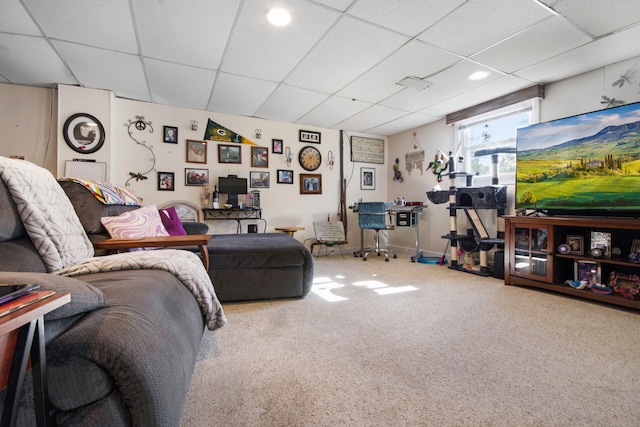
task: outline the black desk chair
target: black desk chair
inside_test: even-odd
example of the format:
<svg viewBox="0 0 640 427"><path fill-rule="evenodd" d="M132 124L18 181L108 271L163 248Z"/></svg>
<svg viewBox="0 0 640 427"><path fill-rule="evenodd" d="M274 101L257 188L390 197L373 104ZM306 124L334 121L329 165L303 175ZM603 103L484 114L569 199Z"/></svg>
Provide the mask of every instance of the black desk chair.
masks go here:
<svg viewBox="0 0 640 427"><path fill-rule="evenodd" d="M393 258L397 258L397 255L392 250L380 248L380 230L391 230L395 228L392 224L388 224L386 216L387 214L386 208L384 202L362 202L358 204L358 218L360 229L371 229L375 230L375 249L367 249L363 251L363 261L367 261L367 258L370 252L374 252L379 256L384 253L385 257L385 262L389 262L389 252L393 253Z"/></svg>

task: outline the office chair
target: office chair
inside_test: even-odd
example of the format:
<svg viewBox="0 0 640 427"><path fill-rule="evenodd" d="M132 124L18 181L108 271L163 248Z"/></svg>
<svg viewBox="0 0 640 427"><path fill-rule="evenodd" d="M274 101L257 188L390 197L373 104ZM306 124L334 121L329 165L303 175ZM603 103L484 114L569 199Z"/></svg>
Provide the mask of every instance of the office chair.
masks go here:
<svg viewBox="0 0 640 427"><path fill-rule="evenodd" d="M385 204L384 202L362 202L358 204L358 218L360 229L371 229L375 230L375 250L367 248L368 249L363 251L363 261L367 261L367 258L370 252L375 252L379 257L383 252L385 256L385 262L389 262L389 252L393 252L393 257L397 259L397 255L392 251L388 249L384 249L380 248L380 230L389 230L394 229L394 225L388 225L386 219L387 214Z"/></svg>

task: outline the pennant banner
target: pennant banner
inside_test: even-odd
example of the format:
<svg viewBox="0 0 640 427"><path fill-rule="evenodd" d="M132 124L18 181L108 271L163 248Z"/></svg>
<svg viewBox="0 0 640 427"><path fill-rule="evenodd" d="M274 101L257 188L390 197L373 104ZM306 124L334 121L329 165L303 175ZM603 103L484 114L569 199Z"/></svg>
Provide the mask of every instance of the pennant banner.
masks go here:
<svg viewBox="0 0 640 427"><path fill-rule="evenodd" d="M204 140L220 142L231 143L239 143L243 144L258 145L250 140L230 130L225 127L218 124L210 119L209 118L204 138Z"/></svg>

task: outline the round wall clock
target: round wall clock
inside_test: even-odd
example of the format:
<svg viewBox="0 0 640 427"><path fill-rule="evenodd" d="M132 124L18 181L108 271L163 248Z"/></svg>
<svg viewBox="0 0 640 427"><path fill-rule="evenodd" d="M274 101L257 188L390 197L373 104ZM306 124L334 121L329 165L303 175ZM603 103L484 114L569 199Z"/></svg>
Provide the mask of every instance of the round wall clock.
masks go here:
<svg viewBox="0 0 640 427"><path fill-rule="evenodd" d="M100 149L104 143L105 139L105 134L103 126L95 117L84 113L80 113L70 116L65 122L63 128L63 135L66 142L70 148L79 153L86 154L94 153Z"/></svg>
<svg viewBox="0 0 640 427"><path fill-rule="evenodd" d="M322 159L320 151L316 148L312 146L305 146L300 150L299 155L299 162L302 168L308 171L315 171L320 167Z"/></svg>

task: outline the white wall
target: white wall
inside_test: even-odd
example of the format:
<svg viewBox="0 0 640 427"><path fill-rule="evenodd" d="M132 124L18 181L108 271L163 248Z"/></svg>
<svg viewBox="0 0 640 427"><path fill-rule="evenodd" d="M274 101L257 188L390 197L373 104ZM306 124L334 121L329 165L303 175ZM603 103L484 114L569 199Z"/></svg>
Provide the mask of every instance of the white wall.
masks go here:
<svg viewBox="0 0 640 427"><path fill-rule="evenodd" d="M626 104L640 101L639 72L633 77L631 84L625 84L622 88L611 84L629 70L640 70L640 56L567 79L545 85L545 97L540 103L540 122L547 121L597 110L604 108L602 95L622 101ZM435 205L427 200L425 192L437 184L436 178L430 171L421 176L412 172L409 178L402 167L405 179L402 184L390 182L390 197L403 194L407 200L424 201L429 206L421 217L420 228L421 232L420 247L426 255L441 256L446 246L446 240L440 237L449 231L449 217L448 204ZM415 133L417 139L426 152L427 163L432 160L438 148L445 152L455 151L455 135L453 125L446 125L444 120L389 137L389 161L393 162L397 156L402 162ZM392 245L400 247L413 247L416 236L407 231L401 233L393 232L390 236ZM498 221L490 216L490 211L481 212L482 218L490 231L496 231ZM508 186L508 213L514 213L514 187ZM450 187L447 179L443 179L441 186L444 191ZM464 226L465 221L458 221L461 233L460 223ZM387 167L391 171L391 163Z"/></svg>

